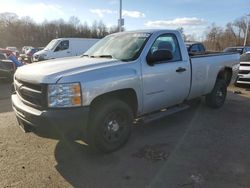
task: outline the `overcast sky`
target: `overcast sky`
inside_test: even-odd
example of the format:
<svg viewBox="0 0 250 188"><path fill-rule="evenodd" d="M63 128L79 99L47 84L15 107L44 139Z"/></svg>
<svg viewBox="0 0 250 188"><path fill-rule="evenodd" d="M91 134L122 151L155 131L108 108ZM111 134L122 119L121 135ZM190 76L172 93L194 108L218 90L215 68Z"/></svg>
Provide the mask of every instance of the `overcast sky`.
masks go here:
<svg viewBox="0 0 250 188"><path fill-rule="evenodd" d="M174 29L178 27L183 27L186 33L201 36L205 28L215 22L219 26L223 26L227 23L245 15L250 12L250 0L170 0L123 0L123 16L125 19L125 24L126 30L153 28L167 28ZM62 18L67 21L70 16L76 16L83 22L87 21L90 25L95 20L101 20L108 26L115 25L117 24L119 5L119 0L69 0L65 1L61 0L24 0L20 1L16 0L0 0L0 13L7 12L15 12L19 17L30 16L35 22L42 22L44 19L51 20Z"/></svg>

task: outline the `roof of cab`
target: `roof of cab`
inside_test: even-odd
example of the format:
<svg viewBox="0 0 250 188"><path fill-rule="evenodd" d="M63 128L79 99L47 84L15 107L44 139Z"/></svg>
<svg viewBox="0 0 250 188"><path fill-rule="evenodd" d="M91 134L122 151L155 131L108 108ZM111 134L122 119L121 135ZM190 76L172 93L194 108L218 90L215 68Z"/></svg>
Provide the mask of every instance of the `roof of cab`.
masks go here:
<svg viewBox="0 0 250 188"><path fill-rule="evenodd" d="M134 30L121 32L110 34L113 35L120 35L128 33L142 33L157 34L171 33L175 33L176 34L180 32L178 30L174 30L160 29L145 29L143 30Z"/></svg>
<svg viewBox="0 0 250 188"><path fill-rule="evenodd" d="M145 29L141 30L138 30L126 31L122 33L132 33L141 32L148 33L163 32L176 32L177 30L162 29Z"/></svg>

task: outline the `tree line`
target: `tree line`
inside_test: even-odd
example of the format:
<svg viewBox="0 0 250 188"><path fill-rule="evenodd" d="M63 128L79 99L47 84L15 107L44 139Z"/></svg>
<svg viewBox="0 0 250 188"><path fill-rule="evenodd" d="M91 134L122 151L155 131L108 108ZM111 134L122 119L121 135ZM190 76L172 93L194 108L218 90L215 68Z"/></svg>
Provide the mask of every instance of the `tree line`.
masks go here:
<svg viewBox="0 0 250 188"><path fill-rule="evenodd" d="M245 37L246 35L247 22L248 22L248 23L250 28L250 20L248 20L248 21L246 17L241 17L232 22L227 23L225 27L216 26L214 23L209 27L207 29L205 32L205 39L203 42L207 48L208 49L214 51L220 51L226 48L226 47L235 46L243 46ZM250 45L250 29L249 27L247 38L246 45Z"/></svg>
<svg viewBox="0 0 250 188"><path fill-rule="evenodd" d="M45 21L41 23L37 23L33 21L30 17L25 17L19 18L16 14L12 13L0 13L0 47L13 46L20 48L26 45L38 47L45 46L54 38L67 37L92 38L102 38L109 34L119 31L118 30L117 26L108 27L101 21L94 21L91 26L87 22L81 23L79 19L73 16L67 21L60 19L52 21Z"/></svg>
<svg viewBox="0 0 250 188"><path fill-rule="evenodd" d="M46 46L53 38L68 37L91 38L102 38L109 34L119 31L118 30L117 26L108 27L101 21L94 21L91 26L86 22L82 23L78 18L73 16L67 21L60 19L52 21L45 21L41 23L37 23L33 21L30 17L25 17L19 18L16 14L12 13L0 13L0 47L13 46L21 47L27 45L36 46L34 47ZM246 17L241 17L232 22L227 23L225 27L217 26L214 24L207 28L204 34L205 37L203 41L208 50L216 51L220 51L227 47L232 46L241 46L243 45L246 34L247 21ZM185 39L190 38L195 39L191 36L185 35L183 28L178 28L182 33ZM248 33L247 44L250 45L250 33L249 28ZM250 20L249 25L250 27Z"/></svg>

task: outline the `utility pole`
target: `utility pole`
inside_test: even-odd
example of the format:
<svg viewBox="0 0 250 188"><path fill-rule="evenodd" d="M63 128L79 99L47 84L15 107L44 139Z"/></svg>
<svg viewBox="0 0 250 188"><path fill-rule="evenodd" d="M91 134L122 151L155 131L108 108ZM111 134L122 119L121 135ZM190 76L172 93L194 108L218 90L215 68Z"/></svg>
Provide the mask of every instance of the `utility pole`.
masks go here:
<svg viewBox="0 0 250 188"><path fill-rule="evenodd" d="M120 4L119 17L118 23L119 31L120 33L122 30L123 25L124 27L124 19L122 17L122 0L120 0Z"/></svg>
<svg viewBox="0 0 250 188"><path fill-rule="evenodd" d="M246 17L247 23L245 37L244 42L244 46L246 46L247 39L248 35L249 25L249 21L248 17L250 17L250 14L247 14Z"/></svg>

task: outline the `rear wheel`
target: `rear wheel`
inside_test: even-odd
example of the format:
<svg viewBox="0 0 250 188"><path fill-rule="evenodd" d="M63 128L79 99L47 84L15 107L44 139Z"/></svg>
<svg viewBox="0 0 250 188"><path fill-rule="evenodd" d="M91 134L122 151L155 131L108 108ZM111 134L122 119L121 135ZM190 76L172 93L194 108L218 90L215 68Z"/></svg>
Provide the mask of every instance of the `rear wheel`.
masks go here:
<svg viewBox="0 0 250 188"><path fill-rule="evenodd" d="M132 122L133 122L133 114L131 109L127 103L117 99L112 100L104 101L94 107L91 116L91 121L89 125L88 138L88 143L92 150L99 150L105 152L110 152L118 149L126 143L130 135Z"/></svg>
<svg viewBox="0 0 250 188"><path fill-rule="evenodd" d="M206 96L206 104L211 107L214 108L220 108L224 103L226 98L227 92L227 85L225 80L217 80L213 89L211 93L207 95Z"/></svg>

